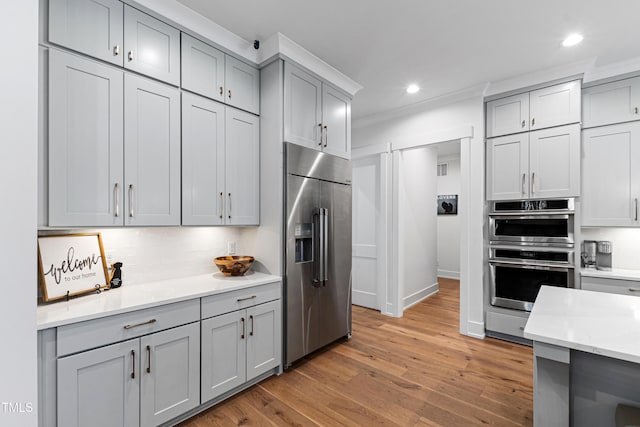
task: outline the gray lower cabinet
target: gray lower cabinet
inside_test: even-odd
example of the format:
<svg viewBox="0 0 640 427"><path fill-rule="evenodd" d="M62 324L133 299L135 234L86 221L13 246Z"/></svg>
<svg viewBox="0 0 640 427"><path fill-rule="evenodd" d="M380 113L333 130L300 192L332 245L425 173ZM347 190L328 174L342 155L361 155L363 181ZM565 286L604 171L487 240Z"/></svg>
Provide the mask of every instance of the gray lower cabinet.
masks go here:
<svg viewBox="0 0 640 427"><path fill-rule="evenodd" d="M178 225L180 221L180 99L178 90L155 81L128 74L124 76L122 71L54 49L49 50L49 160L49 212L48 225L55 227L145 225Z"/></svg>
<svg viewBox="0 0 640 427"><path fill-rule="evenodd" d="M202 356L201 364L202 368L201 397L203 403L215 398L278 367L281 361L281 344L282 340L281 305L280 299L202 320Z"/></svg>
<svg viewBox="0 0 640 427"><path fill-rule="evenodd" d="M121 66L123 65L123 3L118 0L49 0L49 41L108 62Z"/></svg>
<svg viewBox="0 0 640 427"><path fill-rule="evenodd" d="M199 405L199 323L197 322L138 338L61 358L57 360L58 386L58 426L154 426L159 425Z"/></svg>

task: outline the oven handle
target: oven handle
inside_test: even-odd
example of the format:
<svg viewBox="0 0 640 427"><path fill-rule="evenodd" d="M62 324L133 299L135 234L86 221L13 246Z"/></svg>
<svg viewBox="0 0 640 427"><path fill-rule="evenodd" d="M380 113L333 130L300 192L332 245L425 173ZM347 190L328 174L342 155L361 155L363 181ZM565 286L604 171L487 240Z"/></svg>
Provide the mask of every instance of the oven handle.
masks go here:
<svg viewBox="0 0 640 427"><path fill-rule="evenodd" d="M561 213L554 213L546 211L548 212L534 213L536 212L526 213L526 214L521 212L513 213L509 213L491 214L488 216L492 219L531 219L533 216L536 219L568 219L574 216L573 212L569 213L565 212Z"/></svg>
<svg viewBox="0 0 640 427"><path fill-rule="evenodd" d="M489 263L499 263L511 265L530 265L537 266L560 267L567 267L574 268L575 266L574 262L566 261L568 262L558 261L552 262L544 261L520 259L489 258Z"/></svg>
<svg viewBox="0 0 640 427"><path fill-rule="evenodd" d="M516 266L519 268L533 270L559 271L575 270L575 267L573 265L561 266L550 264L524 264L521 262L516 262L500 261L498 262L489 260L489 263L493 266L497 266L512 267Z"/></svg>

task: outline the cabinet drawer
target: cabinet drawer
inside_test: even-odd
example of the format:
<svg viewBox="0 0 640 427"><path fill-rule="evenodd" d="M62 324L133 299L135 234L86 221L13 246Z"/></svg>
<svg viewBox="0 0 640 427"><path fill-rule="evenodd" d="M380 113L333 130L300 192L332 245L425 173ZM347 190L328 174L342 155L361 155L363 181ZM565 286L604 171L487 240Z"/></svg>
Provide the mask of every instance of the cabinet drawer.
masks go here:
<svg viewBox="0 0 640 427"><path fill-rule="evenodd" d="M586 277L582 277L582 289L585 290L625 295L640 296L640 282L627 280L613 279Z"/></svg>
<svg viewBox="0 0 640 427"><path fill-rule="evenodd" d="M199 320L199 299L185 301L151 308L63 326L57 328L57 357L129 339L193 322Z"/></svg>
<svg viewBox="0 0 640 427"><path fill-rule="evenodd" d="M492 331L519 337L524 338L524 329L528 319L528 317L511 316L507 314L491 312L486 312L486 329Z"/></svg>
<svg viewBox="0 0 640 427"><path fill-rule="evenodd" d="M274 300L281 299L281 282L277 282L220 294L202 298L202 318L204 319L226 313Z"/></svg>

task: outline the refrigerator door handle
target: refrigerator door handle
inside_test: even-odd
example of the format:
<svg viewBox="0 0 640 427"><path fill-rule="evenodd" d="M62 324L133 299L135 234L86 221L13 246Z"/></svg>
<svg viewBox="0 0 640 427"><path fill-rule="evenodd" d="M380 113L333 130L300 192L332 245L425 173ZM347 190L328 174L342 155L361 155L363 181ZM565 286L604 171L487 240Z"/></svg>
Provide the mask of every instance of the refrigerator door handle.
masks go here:
<svg viewBox="0 0 640 427"><path fill-rule="evenodd" d="M320 287L323 282L322 274L323 272L323 242L322 238L323 234L322 223L321 210L319 209L314 211L313 216L313 225L315 230L317 230L314 237L315 242L314 245L314 249L313 276L312 282L314 287Z"/></svg>
<svg viewBox="0 0 640 427"><path fill-rule="evenodd" d="M329 246L328 237L328 209L323 208L319 210L321 212L320 216L322 223L322 248L323 252L322 257L322 286L326 286L326 283L328 279L328 250Z"/></svg>

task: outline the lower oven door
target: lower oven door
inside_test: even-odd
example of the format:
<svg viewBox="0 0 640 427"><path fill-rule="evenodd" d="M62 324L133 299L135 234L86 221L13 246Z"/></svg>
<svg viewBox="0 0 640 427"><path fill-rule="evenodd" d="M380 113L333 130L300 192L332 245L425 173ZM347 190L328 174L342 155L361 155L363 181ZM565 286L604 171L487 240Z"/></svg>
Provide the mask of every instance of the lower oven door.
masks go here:
<svg viewBox="0 0 640 427"><path fill-rule="evenodd" d="M574 288L574 268L542 265L533 265L518 263L490 262L490 287L491 305L527 311L531 311L533 304L542 285L570 288Z"/></svg>

